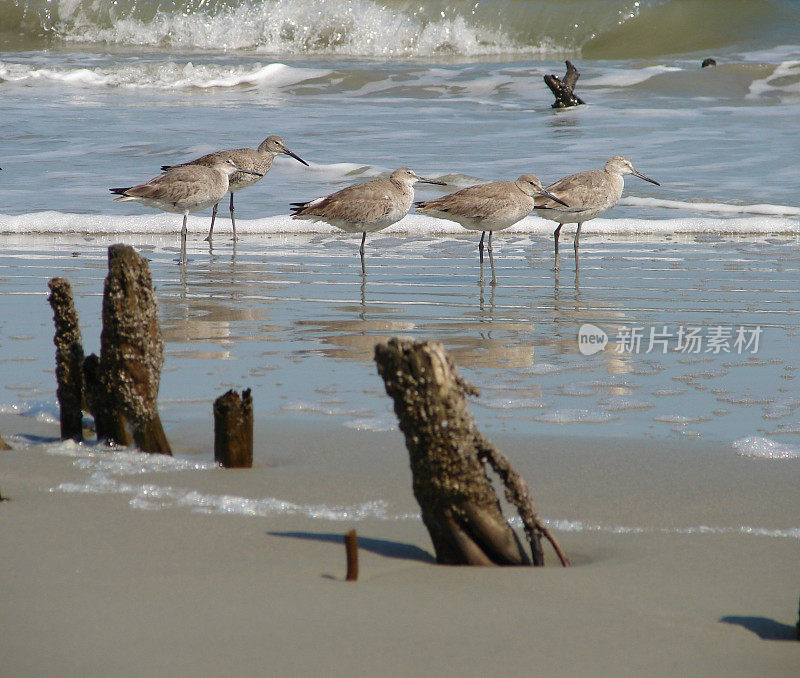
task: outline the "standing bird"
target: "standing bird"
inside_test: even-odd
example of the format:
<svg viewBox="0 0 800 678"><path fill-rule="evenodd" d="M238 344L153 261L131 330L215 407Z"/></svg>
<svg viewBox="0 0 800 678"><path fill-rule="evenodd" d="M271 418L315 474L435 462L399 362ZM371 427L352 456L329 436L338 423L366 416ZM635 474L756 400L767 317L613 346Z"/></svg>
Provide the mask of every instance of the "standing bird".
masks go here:
<svg viewBox="0 0 800 678"><path fill-rule="evenodd" d="M428 201L416 202L415 206L419 211L434 217L454 221L467 229L482 232L479 244L479 254L482 274L484 240L487 230L489 234L488 250L492 259L492 231L504 229L520 221L533 210L536 196L544 196L566 207L567 203L563 201L543 188L539 179L532 175L522 175L515 181L493 182L468 187L451 194ZM495 283L494 269L492 260L493 277L491 282Z"/></svg>
<svg viewBox="0 0 800 678"><path fill-rule="evenodd" d="M189 213L202 210L219 202L229 190L229 177L235 173L249 174L261 178L259 173L238 166L229 158L217 157L210 166L196 165L176 166L147 182L131 187L109 189L112 194L120 195L114 202L135 201L168 212L183 213L183 220L181 234L181 261L185 260L185 249L187 229L187 217Z"/></svg>
<svg viewBox="0 0 800 678"><path fill-rule="evenodd" d="M569 208L562 208L546 199L536 201L535 212L538 216L560 223L554 232L555 252L555 268L558 269L558 245L560 232L563 225L569 223L576 223L577 227L574 243L576 258L578 253L580 230L583 223L604 213L615 205L621 197L624 186L623 175L633 175L660 187L658 182L647 177L634 169L630 160L622 156L614 156L606 162L603 170L591 170L569 175L548 186L547 190L568 204Z"/></svg>
<svg viewBox="0 0 800 678"><path fill-rule="evenodd" d="M420 177L410 168L405 167L396 170L387 178L379 178L345 188L330 195L312 200L308 202L291 204L292 218L326 222L349 233L363 233L359 252L363 261L366 234L384 229L403 218L410 208L414 197L414 183L419 182L445 186L444 182Z"/></svg>
<svg viewBox="0 0 800 678"><path fill-rule="evenodd" d="M289 155L308 167L306 162L287 148L282 138L278 136L270 136L259 145L258 149L243 148L239 149L218 151L198 158L189 162L176 165L165 165L160 168L166 171L174 168L195 165L210 167L220 158L225 159L231 159L235 165L245 171L236 172L229 177L230 211L233 233L233 239L237 240L235 222L234 193L257 183L271 168L274 158L280 154ZM211 240L218 207L218 201L213 206L211 225L206 240Z"/></svg>

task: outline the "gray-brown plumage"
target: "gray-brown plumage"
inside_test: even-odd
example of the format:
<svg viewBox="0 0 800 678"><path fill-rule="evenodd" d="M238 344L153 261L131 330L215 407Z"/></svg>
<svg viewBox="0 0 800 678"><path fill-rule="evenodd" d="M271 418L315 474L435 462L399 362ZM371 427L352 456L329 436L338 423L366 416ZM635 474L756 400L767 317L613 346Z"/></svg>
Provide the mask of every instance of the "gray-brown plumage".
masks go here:
<svg viewBox="0 0 800 678"><path fill-rule="evenodd" d="M171 166L167 165L162 166L162 171L190 165L212 166L218 159L230 159L239 167L250 172L235 172L229 177L230 207L233 235L236 240L234 193L257 183L271 168L274 158L280 154L289 155L308 167L308 163L289 150L281 137L273 135L264 140L257 149L245 148L219 151L202 156L186 163ZM211 240L218 207L218 201L213 206L211 226L206 240Z"/></svg>
<svg viewBox="0 0 800 678"><path fill-rule="evenodd" d="M353 233L362 232L362 238L359 251L363 259L366 234L381 230L402 219L410 209L414 196L414 184L418 182L445 185L441 181L422 178L409 168L396 169L388 178L379 178L343 189L330 195L307 202L291 203L292 218L319 221L324 221L347 232Z"/></svg>
<svg viewBox="0 0 800 678"><path fill-rule="evenodd" d="M258 173L236 166L231 159L219 157L209 166L195 165L179 166L171 169L145 183L130 187L109 189L112 194L120 195L114 201L135 201L168 212L180 213L184 214L181 232L181 259L185 259L185 246L187 230L187 217L189 213L199 211L218 203L229 190L229 176L236 172L251 174Z"/></svg>
<svg viewBox="0 0 800 678"><path fill-rule="evenodd" d="M504 229L520 221L533 210L536 196L545 196L559 203L566 204L543 188L539 179L532 175L522 175L515 181L492 182L468 187L451 194L434 199L415 203L417 210L434 217L453 221L468 229L482 232L479 244L479 257L483 262L483 246L485 234L489 231L488 252L492 252L492 231Z"/></svg>
<svg viewBox="0 0 800 678"><path fill-rule="evenodd" d="M555 250L555 268L558 268L558 243L561 227L567 223L577 223L574 245L576 256L578 251L580 230L583 223L604 213L615 205L621 197L624 186L623 174L633 175L656 185L660 185L657 181L650 179L634 169L630 160L622 156L614 156L607 161L603 170L590 170L570 175L548 186L547 190L568 204L568 208L559 205L546 198L537 199L535 209L536 215L560 223L554 232Z"/></svg>

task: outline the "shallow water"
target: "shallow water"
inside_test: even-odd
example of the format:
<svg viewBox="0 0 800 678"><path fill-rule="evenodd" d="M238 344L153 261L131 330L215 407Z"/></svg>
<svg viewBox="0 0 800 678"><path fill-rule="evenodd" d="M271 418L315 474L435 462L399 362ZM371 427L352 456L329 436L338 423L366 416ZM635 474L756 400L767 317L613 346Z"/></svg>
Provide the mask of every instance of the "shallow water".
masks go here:
<svg viewBox="0 0 800 678"><path fill-rule="evenodd" d="M491 285L488 261L481 285L474 237L377 235L368 240L364 275L356 251L358 237L321 234L245 236L236 244L218 237L211 251L198 237L190 240L187 268L178 267L172 237L130 235L125 238L149 259L158 293L167 350L160 403L167 426L208 418L211 401L228 388L252 387L258 413L294 420L328 418L333 425L376 431L397 428L372 360L373 345L394 335L442 341L482 395L473 404L479 423L487 429L531 435L559 433L641 437L699 437L729 443L754 434L797 445L800 432L800 395L796 382L798 363L793 347L797 339L799 245L796 237L586 237L577 271L571 252L563 253L560 273L553 273L550 238L508 233L495 238L496 287ZM2 236L0 279L3 308L0 343L6 403L54 403L50 309L46 303L46 281L57 274L73 282L87 350L98 350L101 293L108 237ZM587 323L605 332L609 344L592 356L579 351L579 330Z"/></svg>

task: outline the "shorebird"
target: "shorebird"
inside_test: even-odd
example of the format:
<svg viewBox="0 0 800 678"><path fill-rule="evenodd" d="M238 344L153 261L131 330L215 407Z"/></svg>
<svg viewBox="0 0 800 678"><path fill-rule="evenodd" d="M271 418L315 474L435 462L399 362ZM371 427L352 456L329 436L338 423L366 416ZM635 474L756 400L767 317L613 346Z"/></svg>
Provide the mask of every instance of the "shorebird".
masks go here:
<svg viewBox="0 0 800 678"><path fill-rule="evenodd" d="M381 230L402 219L410 209L414 196L413 184L420 182L445 186L444 182L420 177L410 168L405 167L396 170L387 178L379 178L345 188L328 196L317 198L308 202L291 203L292 218L319 221L324 221L348 233L363 233L359 252L363 262L366 234Z"/></svg>
<svg viewBox="0 0 800 678"><path fill-rule="evenodd" d="M181 234L181 261L185 260L185 248L187 229L187 217L189 213L202 210L219 202L229 190L229 177L236 172L261 177L258 173L238 166L229 158L217 157L210 166L196 165L177 166L144 183L130 187L109 189L112 194L120 195L114 202L135 201L168 212L183 213L183 220Z"/></svg>
<svg viewBox="0 0 800 678"><path fill-rule="evenodd" d="M577 223L577 228L574 241L574 249L577 257L579 245L579 237L582 224L604 213L615 205L621 197L624 186L623 175L632 175L659 186L658 182L647 177L634 169L630 160L622 156L614 156L606 162L603 170L590 170L569 175L546 187L548 191L568 204L569 208L562 208L547 199L537 200L534 210L537 215L560 224L554 231L555 268L558 268L558 248L560 231L563 225L569 223Z"/></svg>
<svg viewBox="0 0 800 678"><path fill-rule="evenodd" d="M164 165L160 168L165 171L179 167L184 167L190 165L213 166L217 159L231 159L237 167L247 170L233 173L229 178L230 210L234 240L237 240L235 222L234 193L257 183L271 168L274 158L280 154L290 155L304 165L309 164L287 148L282 138L274 135L264 140L257 149L245 148L219 151L202 156L194 160L176 165ZM211 240L218 207L219 200L213 206L211 225L206 240Z"/></svg>
<svg viewBox="0 0 800 678"><path fill-rule="evenodd" d="M515 181L492 182L468 187L436 199L414 203L419 211L434 217L453 221L458 223L466 229L482 232L479 244L479 255L482 266L483 260L484 237L489 232L488 249L491 259L492 253L492 231L505 229L521 220L533 210L536 196L544 196L566 207L569 205L543 188L539 179L532 175L522 175ZM493 265L492 261L493 282L495 282Z"/></svg>

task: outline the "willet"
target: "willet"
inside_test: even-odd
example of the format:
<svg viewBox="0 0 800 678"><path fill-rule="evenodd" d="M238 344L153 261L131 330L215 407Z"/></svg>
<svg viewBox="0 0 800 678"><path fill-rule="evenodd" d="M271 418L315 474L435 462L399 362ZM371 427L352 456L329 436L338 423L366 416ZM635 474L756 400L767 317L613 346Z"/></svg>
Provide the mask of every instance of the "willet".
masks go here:
<svg viewBox="0 0 800 678"><path fill-rule="evenodd" d="M364 183L351 186L327 196L314 199L308 202L291 204L292 218L326 222L344 231L351 233L363 233L359 252L363 261L366 234L381 230L402 219L410 209L414 196L413 186L417 182L444 185L444 182L420 177L408 167L395 170L388 178L378 178Z"/></svg>
<svg viewBox="0 0 800 678"><path fill-rule="evenodd" d="M538 216L560 223L554 232L555 268L558 268L558 247L560 231L563 225L569 223L577 223L577 228L574 241L574 249L577 257L579 245L579 237L582 224L604 213L616 204L621 197L624 186L623 175L632 175L659 186L658 182L647 177L634 169L629 159L622 156L614 156L606 162L603 170L590 170L567 176L548 186L547 190L568 204L569 208L562 208L547 199L536 201L535 212Z"/></svg>
<svg viewBox="0 0 800 678"><path fill-rule="evenodd" d="M181 234L181 261L185 260L185 248L187 229L187 217L189 213L199 211L219 202L229 190L229 176L237 172L260 176L257 172L239 167L229 158L217 157L210 166L197 165L177 166L145 183L125 188L110 188L110 192L120 196L113 201L135 201L168 212L183 213L183 220Z"/></svg>
<svg viewBox="0 0 800 678"><path fill-rule="evenodd" d="M287 148L282 138L274 135L264 140L257 149L243 148L239 149L218 151L178 165L164 165L161 169L166 171L174 168L195 165L210 167L220 158L232 160L236 166L250 172L238 171L229 176L230 210L234 241L237 237L235 222L234 193L257 183L271 168L274 158L280 154L289 155L308 167L308 163ZM218 201L213 206L211 226L206 240L211 240L218 207Z"/></svg>
<svg viewBox="0 0 800 678"><path fill-rule="evenodd" d="M533 210L536 196L544 196L567 207L566 203L542 187L540 180L532 175L522 175L515 181L492 182L469 187L439 198L415 203L418 210L433 217L454 221L467 229L482 232L479 244L479 256L481 264L481 280L483 276L483 251L485 234L489 232L488 247L493 273L492 282L495 283L492 249L492 231L505 229L521 220Z"/></svg>

